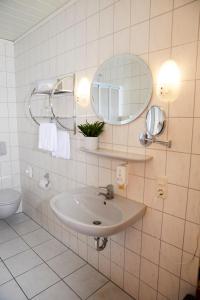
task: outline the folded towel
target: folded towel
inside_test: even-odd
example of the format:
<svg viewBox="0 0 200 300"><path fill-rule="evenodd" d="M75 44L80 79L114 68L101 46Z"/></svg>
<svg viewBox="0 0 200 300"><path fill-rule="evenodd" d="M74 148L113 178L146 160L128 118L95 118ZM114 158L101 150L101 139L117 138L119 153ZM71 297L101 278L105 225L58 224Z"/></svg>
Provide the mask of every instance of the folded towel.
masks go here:
<svg viewBox="0 0 200 300"><path fill-rule="evenodd" d="M56 80L54 79L48 79L50 80L46 80L36 81L35 86L36 86L34 91L37 95L37 93L42 93L47 94L51 93L54 88L55 84L56 84Z"/></svg>
<svg viewBox="0 0 200 300"><path fill-rule="evenodd" d="M58 130L57 135L57 148L56 150L52 152L52 156L54 156L58 158L70 159L70 136L68 132L66 131Z"/></svg>
<svg viewBox="0 0 200 300"><path fill-rule="evenodd" d="M39 127L39 137L38 148L44 150L52 152L52 151L56 151L57 147L57 128L55 123L41 123Z"/></svg>

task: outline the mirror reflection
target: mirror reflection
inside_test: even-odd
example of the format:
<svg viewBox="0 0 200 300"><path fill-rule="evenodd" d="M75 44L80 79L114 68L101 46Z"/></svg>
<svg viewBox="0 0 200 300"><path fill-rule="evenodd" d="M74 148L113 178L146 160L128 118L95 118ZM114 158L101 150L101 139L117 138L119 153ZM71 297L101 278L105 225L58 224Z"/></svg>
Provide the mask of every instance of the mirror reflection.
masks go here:
<svg viewBox="0 0 200 300"><path fill-rule="evenodd" d="M131 54L124 55L115 56L109 59L102 64L97 71L93 79L91 86L91 101L96 114L107 123L119 125L129 123L138 117L144 110L147 106L150 100L152 92L152 76L149 68L141 58Z"/></svg>
<svg viewBox="0 0 200 300"><path fill-rule="evenodd" d="M149 110L146 117L146 125L147 131L151 136L155 136L161 134L165 126L165 114L163 110L160 107L156 106L152 106Z"/></svg>

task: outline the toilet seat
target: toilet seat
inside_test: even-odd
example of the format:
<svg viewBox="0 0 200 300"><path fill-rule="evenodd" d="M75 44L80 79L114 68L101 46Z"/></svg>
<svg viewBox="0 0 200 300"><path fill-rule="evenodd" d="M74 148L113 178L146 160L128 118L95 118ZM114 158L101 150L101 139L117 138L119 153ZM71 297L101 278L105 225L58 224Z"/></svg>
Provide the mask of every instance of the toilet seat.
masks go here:
<svg viewBox="0 0 200 300"><path fill-rule="evenodd" d="M10 189L2 189L4 190L0 190L0 206L10 205L18 203L20 200L20 193L17 191Z"/></svg>

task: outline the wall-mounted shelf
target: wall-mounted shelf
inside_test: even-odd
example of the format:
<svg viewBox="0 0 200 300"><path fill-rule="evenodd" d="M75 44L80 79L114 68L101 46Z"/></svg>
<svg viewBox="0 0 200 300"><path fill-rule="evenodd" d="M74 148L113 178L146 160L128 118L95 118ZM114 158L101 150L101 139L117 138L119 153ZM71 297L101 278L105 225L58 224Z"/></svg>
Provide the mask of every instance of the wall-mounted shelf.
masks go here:
<svg viewBox="0 0 200 300"><path fill-rule="evenodd" d="M134 153L128 153L120 151L111 150L100 148L96 150L90 150L83 148L80 149L80 150L86 153L87 153L103 157L105 157L120 160L131 162L141 162L148 161L152 159L152 156L140 154Z"/></svg>
<svg viewBox="0 0 200 300"><path fill-rule="evenodd" d="M40 126L40 121L39 123L38 119L48 119L51 123L54 119L56 123L60 125L62 129L66 130L71 131L75 134L76 134L76 106L75 101L73 96L73 114L74 115L65 117L57 116L54 112L53 98L55 95L64 94L70 94L70 95L74 96L75 78L75 74L71 74L67 75L61 79L51 80L52 79L35 82L36 86L32 91L29 100L29 113L33 121L39 126ZM51 116L47 115L48 116L43 115L39 116L33 115L32 110L32 104L33 100L32 99L34 95L48 95L49 99L49 111L51 112ZM73 121L73 129L66 127L62 122L62 121L71 119L74 120ZM69 89L67 87L69 83L70 80L72 87L73 88Z"/></svg>

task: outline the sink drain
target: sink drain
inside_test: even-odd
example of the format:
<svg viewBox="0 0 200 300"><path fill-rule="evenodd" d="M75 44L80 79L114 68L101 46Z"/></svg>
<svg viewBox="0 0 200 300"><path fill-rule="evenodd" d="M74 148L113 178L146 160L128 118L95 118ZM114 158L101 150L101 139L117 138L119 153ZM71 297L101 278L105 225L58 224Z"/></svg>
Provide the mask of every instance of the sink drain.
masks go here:
<svg viewBox="0 0 200 300"><path fill-rule="evenodd" d="M96 225L100 225L102 223L100 222L102 221L97 220L93 221L93 224Z"/></svg>

